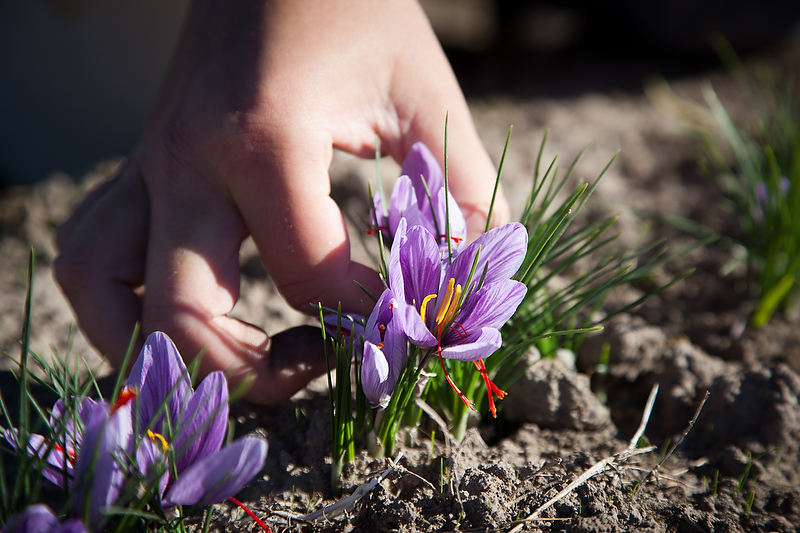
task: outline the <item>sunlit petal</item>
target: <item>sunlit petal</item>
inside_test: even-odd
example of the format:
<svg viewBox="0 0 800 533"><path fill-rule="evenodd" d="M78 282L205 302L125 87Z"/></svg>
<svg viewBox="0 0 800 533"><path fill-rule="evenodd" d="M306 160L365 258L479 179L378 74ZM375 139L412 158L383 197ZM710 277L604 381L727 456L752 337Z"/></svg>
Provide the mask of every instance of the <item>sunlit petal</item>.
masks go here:
<svg viewBox="0 0 800 533"><path fill-rule="evenodd" d="M188 402L178 425L174 448L178 456L177 463L177 471L179 475L191 464L219 450L222 444L227 429L228 411L228 389L226 380L222 372L218 371L210 374L202 381Z"/></svg>
<svg viewBox="0 0 800 533"><path fill-rule="evenodd" d="M257 475L263 467L267 454L268 446L265 439L249 436L238 440L217 452L195 463L179 477L168 491L165 498L168 503L175 505L203 505L220 502L232 497Z"/></svg>

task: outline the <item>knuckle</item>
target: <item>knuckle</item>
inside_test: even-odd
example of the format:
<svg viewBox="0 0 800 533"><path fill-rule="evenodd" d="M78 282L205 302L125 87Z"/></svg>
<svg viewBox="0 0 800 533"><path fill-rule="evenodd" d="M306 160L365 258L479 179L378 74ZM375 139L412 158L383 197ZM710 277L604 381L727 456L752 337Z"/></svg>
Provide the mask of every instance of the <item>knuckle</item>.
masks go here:
<svg viewBox="0 0 800 533"><path fill-rule="evenodd" d="M303 313L312 315L317 313L316 306L320 303L326 306L336 305L336 302L332 302L330 296L330 286L325 279L316 278L294 281L280 286L279 290L284 298L291 307Z"/></svg>

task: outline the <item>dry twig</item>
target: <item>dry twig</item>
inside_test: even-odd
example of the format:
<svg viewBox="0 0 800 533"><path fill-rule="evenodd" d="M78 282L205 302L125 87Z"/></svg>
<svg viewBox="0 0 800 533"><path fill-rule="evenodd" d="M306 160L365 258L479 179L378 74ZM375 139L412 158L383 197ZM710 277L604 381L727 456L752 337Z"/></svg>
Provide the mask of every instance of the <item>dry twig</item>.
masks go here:
<svg viewBox="0 0 800 533"><path fill-rule="evenodd" d="M404 456L400 451L394 461L388 457L389 467L380 473L372 477L368 481L361 485L350 495L342 499L335 503L313 512L305 515L295 515L292 513L274 513L285 518L302 522L312 522L321 518L330 519L334 518L353 509L358 501L372 490L391 473L399 469L406 470L397 464L399 460Z"/></svg>
<svg viewBox="0 0 800 533"><path fill-rule="evenodd" d="M517 533L524 527L525 523L539 518L539 515L569 493L596 475L621 464L631 457L655 450L657 448L653 446L637 449L636 445L643 434L649 420L658 390L657 383L652 389L644 410L640 425L626 449L612 456L604 458L586 471L574 481L524 519L519 521L508 533Z"/></svg>

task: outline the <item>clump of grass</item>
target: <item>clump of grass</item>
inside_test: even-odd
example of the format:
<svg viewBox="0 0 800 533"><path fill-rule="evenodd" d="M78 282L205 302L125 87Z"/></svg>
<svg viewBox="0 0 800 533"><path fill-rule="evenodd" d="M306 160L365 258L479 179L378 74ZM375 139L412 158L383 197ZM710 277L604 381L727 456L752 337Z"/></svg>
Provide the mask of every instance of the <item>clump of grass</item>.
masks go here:
<svg viewBox="0 0 800 533"><path fill-rule="evenodd" d="M542 160L547 138L545 131L539 150L530 193L520 221L528 229L528 248L525 260L514 278L528 286L527 294L514 315L501 330L503 341L501 348L486 360L486 366L493 379L502 390L511 385L524 371L520 364L533 346L546 358L553 358L560 347L576 351L587 333L601 329L603 322L640 304L648 298L665 290L694 272L690 269L661 285L653 285L652 280L657 269L693 248L705 245L713 239L707 239L670 254L662 240L642 247L619 250L612 245L619 235L612 230L617 216L608 215L574 228L570 227L615 160L616 154L592 183L579 183L565 200L557 202L556 197L570 181L585 151L580 153L560 177L557 155L545 168ZM453 423L453 434L458 439L463 438L470 412L439 380L429 379L431 392L425 400L449 414ZM485 412L486 393L485 385L478 372L470 365L459 365L457 361L447 360L448 372L461 389L475 401L478 412ZM618 287L645 280L652 288L638 299L613 309L603 309L608 296ZM594 263L586 270L570 277L565 274L587 260ZM559 288L554 288L554 278L563 275L569 280ZM435 393L442 394L443 398L434 398Z"/></svg>
<svg viewBox="0 0 800 533"><path fill-rule="evenodd" d="M720 36L714 43L723 61L736 79L747 104L747 113L732 114L720 100L710 83L703 90L704 105L684 99L673 93L665 82L652 84L646 89L655 105L690 128L705 151L699 168L720 191L726 200L726 206L737 216L741 240L733 247L732 260L723 271L729 272L740 264L747 269L748 295L755 302L749 324L757 328L764 326L776 312L785 312L797 303L800 290L800 151L800 96L793 81L764 70L754 74L744 68L728 43Z"/></svg>
<svg viewBox="0 0 800 533"><path fill-rule="evenodd" d="M334 461L346 460L341 432L362 435L374 428L382 453L390 454L401 427L414 428L421 422L423 414L435 411L457 441L463 439L472 413L494 411L487 389L488 381L492 380L501 388L506 388L525 371L519 367L530 348L536 347L546 357L554 357L557 349L562 347L577 348L584 334L600 329L602 321L631 308L689 275L688 271L661 285L652 283L655 271L685 250L669 254L662 242L632 249L613 249L613 243L618 235L611 230L617 217L609 216L571 227L578 213L596 189L614 157L593 183L579 183L562 201L559 193L572 183L573 173L583 154L578 156L562 176L556 158L543 169L542 160L547 137L546 132L541 144L530 193L521 221L527 233L527 246L521 266L512 279L525 285L528 291L512 317L501 329L502 347L483 361L484 368L466 361L436 357L435 350L422 350L410 343L404 368L389 403L374 413L374 417L358 418L355 431L347 429L352 422L352 397L348 381L352 357L358 365L360 343L347 334L353 319L333 311L337 321L328 320L328 326L335 330L334 341L338 364L337 377L341 382L336 391L331 387ZM641 298L613 309L603 309L608 295L619 286L644 280L651 289ZM387 280L388 237L374 221L368 233L376 235L380 246L378 265L383 278ZM434 219L435 227L443 229L448 245L443 261L453 258L449 225ZM556 288L553 282L557 276L570 277L570 281ZM499 182L508 146L507 139L497 178ZM571 273L587 262L590 267L577 274ZM444 168L445 191L448 183L447 164ZM701 246L709 241L701 241L689 248ZM356 385L356 398L363 396ZM362 329L366 321L356 320ZM506 393L494 391L500 399ZM377 220L373 205L372 220ZM384 194L381 204L387 206Z"/></svg>
<svg viewBox="0 0 800 533"><path fill-rule="evenodd" d="M800 110L797 105L797 97L792 83L780 88L771 84L764 84L760 92L764 105L756 131L749 131L744 127L737 125L710 87L704 93L715 127L702 137L707 153L704 169L733 205L737 214L747 255L746 261L757 302L751 320L753 327L761 327L769 321L775 311L785 311L797 300L800 271Z"/></svg>

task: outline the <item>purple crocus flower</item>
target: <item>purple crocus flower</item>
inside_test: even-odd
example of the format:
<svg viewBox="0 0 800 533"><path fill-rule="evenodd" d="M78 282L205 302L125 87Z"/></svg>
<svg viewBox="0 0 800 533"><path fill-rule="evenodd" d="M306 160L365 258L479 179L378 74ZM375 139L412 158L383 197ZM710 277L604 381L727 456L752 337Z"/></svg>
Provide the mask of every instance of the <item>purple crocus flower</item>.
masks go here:
<svg viewBox="0 0 800 533"><path fill-rule="evenodd" d="M502 398L505 393L495 386L488 377L483 359L495 352L501 345L500 327L511 317L526 294L525 284L509 279L516 273L525 257L527 246L527 233L524 226L518 223L508 224L485 233L463 250L452 262L441 260L438 243L429 232L420 226L406 227L406 222L401 219L391 251L388 270L390 288L407 305L402 306L402 323L406 334L411 342L423 348L435 348L440 360L444 358L474 362L487 384L490 410L495 414L492 392ZM446 379L468 406L473 406L450 379L445 370Z"/></svg>
<svg viewBox="0 0 800 533"><path fill-rule="evenodd" d="M757 199L762 206L766 206L769 204L770 198L768 187L766 183L762 181L756 184L755 190ZM791 181L785 176L778 177L777 188L780 193L784 195L788 194L788 193L791 188Z"/></svg>
<svg viewBox="0 0 800 533"><path fill-rule="evenodd" d="M394 389L407 358L407 340L403 327L399 304L394 294L390 289L386 289L381 295L368 320L365 328L361 380L362 389L371 404L386 407Z"/></svg>
<svg viewBox="0 0 800 533"><path fill-rule="evenodd" d="M451 240L450 248L454 256L465 246L466 224L463 214L450 193L445 189L443 172L437 160L423 143L417 142L411 148L403 163L400 177L395 184L391 196L387 217L384 213L384 207L380 195L376 193L373 199L376 217L375 225L391 238L395 238L400 220L405 218L409 227L417 225L421 225L433 235L443 254L448 250L446 231L447 210L449 206L450 224L449 228Z"/></svg>
<svg viewBox="0 0 800 533"><path fill-rule="evenodd" d="M194 391L187 370L177 349L167 335L157 331L148 337L128 379L127 388L136 392L137 397L134 424L137 434L142 437L142 444L137 451L137 463L142 474L149 477L160 468L163 475L159 483L163 506L208 504L226 500L238 492L262 469L267 453L266 440L255 437L245 437L225 448L221 448L227 427L228 413L228 393L227 382L221 371L210 373ZM164 468L168 457L174 457L176 476L173 480L168 474L172 470Z"/></svg>
<svg viewBox="0 0 800 533"><path fill-rule="evenodd" d="M402 317L398 311L399 303L391 289L385 289L366 321L360 316L340 316L329 314L324 316L323 323L326 330L334 337L341 335L344 342L348 343L361 362L361 388L372 405L386 407L396 385L407 358L407 339L402 326Z"/></svg>
<svg viewBox="0 0 800 533"><path fill-rule="evenodd" d="M128 458L133 446L131 419L131 395L123 393L115 404L111 406L104 402L95 402L86 406L80 413L84 428L82 441L75 466L73 486L76 496L73 506L74 515L85 517L89 527L94 530L100 530L107 519L104 512L108 507L116 505L128 476L130 469Z"/></svg>
<svg viewBox="0 0 800 533"><path fill-rule="evenodd" d="M59 523L58 518L49 507L43 504L36 504L26 507L21 514L13 516L2 528L2 533L86 533L86 528L80 520L74 519L69 520Z"/></svg>
<svg viewBox="0 0 800 533"><path fill-rule="evenodd" d="M75 417L79 418L86 407L96 404L92 399L85 397L75 398L76 404L74 413L70 413L62 400L58 399L52 408L49 422L50 434L46 436L38 434L29 434L27 447L28 453L45 459L48 464L44 467L42 474L46 479L63 488L65 479L70 485L74 474L74 467L83 437L83 428L81 424L75 424ZM6 439L15 450L19 448L17 430L6 431Z"/></svg>
<svg viewBox="0 0 800 533"><path fill-rule="evenodd" d="M777 197L770 197L770 192L766 182L762 181L755 185L755 193L757 204L752 208L753 217L757 223L763 222L765 217L765 209L774 209L777 202ZM777 188L780 195L787 195L791 188L791 180L785 176L780 176L777 182Z"/></svg>

